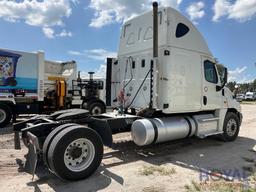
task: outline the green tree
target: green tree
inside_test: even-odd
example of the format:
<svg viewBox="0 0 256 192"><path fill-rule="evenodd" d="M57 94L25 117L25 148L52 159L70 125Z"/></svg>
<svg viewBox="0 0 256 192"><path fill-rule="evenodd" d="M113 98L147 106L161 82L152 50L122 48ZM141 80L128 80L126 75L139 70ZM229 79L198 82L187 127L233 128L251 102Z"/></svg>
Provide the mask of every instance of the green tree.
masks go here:
<svg viewBox="0 0 256 192"><path fill-rule="evenodd" d="M233 82L229 82L225 85L233 92L235 88L236 83L237 84L234 80Z"/></svg>
<svg viewBox="0 0 256 192"><path fill-rule="evenodd" d="M244 83L240 84L240 87L241 93L245 93L249 91L250 91L250 83Z"/></svg>
<svg viewBox="0 0 256 192"><path fill-rule="evenodd" d="M252 87L253 91L256 91L256 78L252 83Z"/></svg>

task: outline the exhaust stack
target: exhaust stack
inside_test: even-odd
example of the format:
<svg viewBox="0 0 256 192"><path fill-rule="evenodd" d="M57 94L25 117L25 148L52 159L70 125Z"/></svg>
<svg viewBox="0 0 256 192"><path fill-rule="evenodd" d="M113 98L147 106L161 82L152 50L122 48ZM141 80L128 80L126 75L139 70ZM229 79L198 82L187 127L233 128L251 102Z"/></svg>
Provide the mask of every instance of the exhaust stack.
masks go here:
<svg viewBox="0 0 256 192"><path fill-rule="evenodd" d="M92 82L93 80L93 76L94 72L88 72L89 76L89 80Z"/></svg>
<svg viewBox="0 0 256 192"><path fill-rule="evenodd" d="M82 72L78 71L78 75L77 80L79 82L81 82L81 73Z"/></svg>
<svg viewBox="0 0 256 192"><path fill-rule="evenodd" d="M152 7L153 5L153 56L154 58L158 57L158 4L157 2L153 2Z"/></svg>
<svg viewBox="0 0 256 192"><path fill-rule="evenodd" d="M153 60L151 61L151 65L150 70L151 68L150 79L150 99L149 108L151 109L156 108L154 109L158 108L157 100L158 94L157 96L158 90L158 70L159 72L158 65L158 4L157 2L153 2L152 4L153 8Z"/></svg>

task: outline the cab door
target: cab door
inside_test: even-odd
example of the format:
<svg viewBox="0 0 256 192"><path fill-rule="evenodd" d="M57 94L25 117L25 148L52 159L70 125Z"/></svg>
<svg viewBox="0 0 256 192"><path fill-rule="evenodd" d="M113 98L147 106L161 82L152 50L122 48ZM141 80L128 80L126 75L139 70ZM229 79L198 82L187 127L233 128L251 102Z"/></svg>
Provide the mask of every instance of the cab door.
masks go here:
<svg viewBox="0 0 256 192"><path fill-rule="evenodd" d="M221 84L218 74L216 66L214 62L210 59L206 57L202 57L202 72L203 76L202 83L203 81L202 92L202 109L205 110L213 110L221 108L223 101L222 91L217 89L217 86L220 86Z"/></svg>

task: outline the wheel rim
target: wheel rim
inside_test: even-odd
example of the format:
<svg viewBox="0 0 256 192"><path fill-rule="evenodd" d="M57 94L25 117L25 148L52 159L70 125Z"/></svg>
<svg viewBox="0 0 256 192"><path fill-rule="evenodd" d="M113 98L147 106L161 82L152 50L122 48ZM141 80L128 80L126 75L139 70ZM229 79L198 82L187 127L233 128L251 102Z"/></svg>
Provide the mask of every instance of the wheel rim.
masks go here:
<svg viewBox="0 0 256 192"><path fill-rule="evenodd" d="M237 124L235 120L234 119L230 119L227 124L227 130L226 128L227 134L227 135L231 137L235 135L237 130Z"/></svg>
<svg viewBox="0 0 256 192"><path fill-rule="evenodd" d="M91 141L85 138L80 138L70 143L66 149L64 155L64 162L67 168L72 171L75 172L80 172L88 168L92 162L94 158L95 154L95 150L94 146Z"/></svg>
<svg viewBox="0 0 256 192"><path fill-rule="evenodd" d="M0 123L4 122L6 118L6 112L2 109L0 109Z"/></svg>
<svg viewBox="0 0 256 192"><path fill-rule="evenodd" d="M99 106L95 106L92 110L92 114L94 115L101 114L101 108Z"/></svg>

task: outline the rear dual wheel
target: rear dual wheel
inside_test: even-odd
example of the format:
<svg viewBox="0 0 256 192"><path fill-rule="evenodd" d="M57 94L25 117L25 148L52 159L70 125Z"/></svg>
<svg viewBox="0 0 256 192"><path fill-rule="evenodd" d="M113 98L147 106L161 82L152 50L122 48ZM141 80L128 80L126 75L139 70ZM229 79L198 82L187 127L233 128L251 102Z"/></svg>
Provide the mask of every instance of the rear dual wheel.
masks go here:
<svg viewBox="0 0 256 192"><path fill-rule="evenodd" d="M68 127L76 125L77 124L68 123L70 124L64 124L57 127L52 131L50 133L47 137L43 145L43 159L48 168L51 169L49 165L48 158L48 151L51 143L56 135L63 130Z"/></svg>
<svg viewBox="0 0 256 192"><path fill-rule="evenodd" d="M96 171L100 164L103 156L103 144L101 138L97 132L87 127L79 125L71 125L64 128L56 128L63 129L57 133L48 144L49 146L44 148L49 149L44 154L47 163L50 170L63 179L68 180L78 180L83 179L89 176Z"/></svg>

